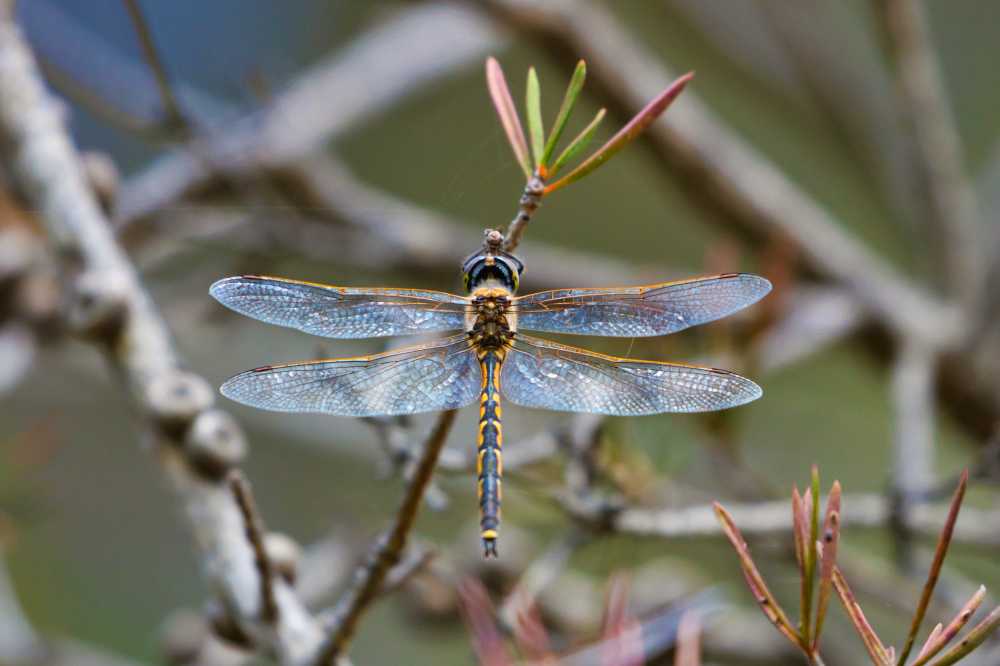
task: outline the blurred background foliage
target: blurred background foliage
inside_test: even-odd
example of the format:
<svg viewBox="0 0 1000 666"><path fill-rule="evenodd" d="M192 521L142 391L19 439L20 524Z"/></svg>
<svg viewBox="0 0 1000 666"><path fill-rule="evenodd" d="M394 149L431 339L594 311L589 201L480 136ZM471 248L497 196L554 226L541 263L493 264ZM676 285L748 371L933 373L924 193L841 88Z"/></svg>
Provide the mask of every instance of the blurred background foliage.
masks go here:
<svg viewBox="0 0 1000 666"><path fill-rule="evenodd" d="M23 384L0 400L0 507L12 536L6 557L25 609L39 629L100 644L124 655L156 660L162 620L177 608L199 608L205 595L188 539L147 455L136 443L130 414L99 358L76 342L47 350ZM809 4L813 10L791 12L806 23L782 24L783 1L629 0L605 3L643 46L677 71L697 71L692 87L721 118L876 251L917 280L934 281L925 216L904 188L886 187L877 165L888 157L879 133L894 130L893 85L871 5L861 0ZM686 503L781 496L817 462L826 479L840 479L847 492L883 492L891 483L892 414L888 373L850 336L800 362L758 378L766 397L725 416L725 427L700 417L668 416L612 421L603 436L608 449L638 461L654 482L643 499L683 498ZM480 60L400 100L330 146L360 179L426 208L446 213L475 231L508 222L523 183L488 99ZM303 69L409 5L386 2L219 0L142 3L171 78L245 113L261 108ZM599 254L670 277L722 270L768 270L767 258L745 246L654 164L655 158L639 141L588 180L546 199L519 251L527 265L524 290L532 290L532 245L538 241ZM179 241L165 261L139 265L191 366L217 384L236 371L263 363L380 349L377 341L329 343L229 315L206 296L212 280L238 271L260 272L344 285L368 284L458 290L460 281L410 270L365 270L333 260L311 260L281 247L248 252L224 238ZM397 478L378 479L379 452L370 428L347 419L271 414L227 404L248 428L253 451L246 466L267 523L307 543L332 533L366 540L385 524L401 491ZM927 4L934 40L985 221L1000 204L1000 89L994 81L1000 4L962 0ZM43 59L107 90L118 74L65 34L56 14L111 46L123 62L143 68L142 49L120 1L26 0L18 8L30 40ZM689 590L718 585L735 603L751 604L728 546L719 538L671 541L600 538L576 552L570 564L602 581L610 573L661 560L664 587L677 575ZM377 605L351 653L356 663L469 663L469 638L458 620L428 621L404 593ZM529 533L521 554L513 537L500 554L523 563L566 528L567 520L544 496L545 482L562 483L558 469L543 466L526 480L515 473L505 488L505 527ZM164 146L117 127L69 95L69 119L80 148L109 154L126 179L163 151ZM663 340L586 341L590 348L640 357L691 360L717 357L743 329L721 322ZM451 472L440 479L451 501L443 511L421 513L420 534L450 550L476 549L474 477ZM498 53L518 100L529 64L539 69L546 116L554 112L570 69L527 36L509 30ZM935 470L945 480L973 459L981 443L943 412L936 421ZM851 531L849 502L843 548L865 562L876 580L894 568L891 534ZM870 596L862 600L884 636L901 635L915 591ZM996 550L956 545L950 569L958 578L1000 584ZM505 413L506 441L515 442L567 417L511 407ZM832 107L812 85L845 72L866 83L853 110L847 99ZM835 71L814 71L789 48L788 31L838 55ZM780 547L771 547L775 569L767 577L794 598L796 577ZM472 450L475 414L466 409L452 432L448 446ZM288 214L277 204L244 202L245 233L264 218ZM587 265L565 265L566 286L592 285ZM601 105L585 91L571 133ZM132 104L157 97L122 80L121 94ZM975 506L996 505L996 491L979 485L970 494ZM426 34L436 48L449 49L448 34ZM337 97L316 112L337 114ZM605 137L621 124L614 118L601 129ZM407 44L385 57L407 58ZM21 463L44 444L46 455ZM838 607L833 622L848 632Z"/></svg>

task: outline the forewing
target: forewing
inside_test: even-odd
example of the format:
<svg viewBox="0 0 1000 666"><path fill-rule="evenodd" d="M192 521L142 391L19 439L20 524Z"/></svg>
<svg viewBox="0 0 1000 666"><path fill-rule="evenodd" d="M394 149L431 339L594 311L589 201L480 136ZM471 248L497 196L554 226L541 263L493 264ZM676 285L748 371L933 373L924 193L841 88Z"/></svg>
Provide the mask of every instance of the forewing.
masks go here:
<svg viewBox="0 0 1000 666"><path fill-rule="evenodd" d="M398 415L458 408L473 403L481 389L481 370L467 336L461 334L434 343L363 357L327 360L264 367L244 372L228 380L220 389L224 395L240 403L267 410L290 412L313 412L344 416Z"/></svg>
<svg viewBox="0 0 1000 666"><path fill-rule="evenodd" d="M563 411L596 413L612 415L642 415L669 412L699 412L719 410L744 404L760 397L763 391L753 382L730 372L704 367L649 361L632 360L604 355L519 334L502 365L501 390L510 401L523 406Z"/></svg>
<svg viewBox="0 0 1000 666"><path fill-rule="evenodd" d="M367 338L426 332L463 329L467 300L459 296L435 291L369 288L345 288L271 277L240 276L222 279L211 286L209 293L224 305L241 314L269 323L297 329L311 334L332 338Z"/></svg>
<svg viewBox="0 0 1000 666"><path fill-rule="evenodd" d="M590 289L562 289L533 293L516 299L518 329L614 337L636 337L664 335L724 317L758 301L771 290L771 283L763 277L746 274L728 274L711 277L634 287Z"/></svg>

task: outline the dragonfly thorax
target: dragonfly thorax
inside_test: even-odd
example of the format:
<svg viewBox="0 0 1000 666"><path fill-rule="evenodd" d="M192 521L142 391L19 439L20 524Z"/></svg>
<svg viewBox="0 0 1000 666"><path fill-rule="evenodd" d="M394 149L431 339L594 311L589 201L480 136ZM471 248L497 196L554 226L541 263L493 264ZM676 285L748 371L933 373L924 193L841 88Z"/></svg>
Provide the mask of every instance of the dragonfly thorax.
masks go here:
<svg viewBox="0 0 1000 666"><path fill-rule="evenodd" d="M471 296L471 307L467 323L467 329L471 340L476 347L483 350L498 350L508 345L513 338L516 330L516 319L511 304L511 291L504 286L487 286L475 290Z"/></svg>

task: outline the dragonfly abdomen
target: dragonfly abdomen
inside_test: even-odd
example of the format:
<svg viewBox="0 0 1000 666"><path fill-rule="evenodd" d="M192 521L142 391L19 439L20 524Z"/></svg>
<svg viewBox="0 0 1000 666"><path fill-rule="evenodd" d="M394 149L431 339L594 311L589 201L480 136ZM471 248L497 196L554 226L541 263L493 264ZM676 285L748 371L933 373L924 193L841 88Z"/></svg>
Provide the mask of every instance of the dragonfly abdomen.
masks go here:
<svg viewBox="0 0 1000 666"><path fill-rule="evenodd" d="M485 557L497 557L496 543L500 520L502 469L502 434L499 377L502 359L495 350L487 350L481 356L480 361L483 375L477 455L478 493L481 512L481 534Z"/></svg>

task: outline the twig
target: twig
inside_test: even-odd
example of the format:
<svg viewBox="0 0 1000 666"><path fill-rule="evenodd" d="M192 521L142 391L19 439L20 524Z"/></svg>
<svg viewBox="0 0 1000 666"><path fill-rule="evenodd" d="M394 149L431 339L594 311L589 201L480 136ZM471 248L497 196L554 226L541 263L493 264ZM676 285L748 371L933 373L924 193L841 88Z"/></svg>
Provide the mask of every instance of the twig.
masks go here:
<svg viewBox="0 0 1000 666"><path fill-rule="evenodd" d="M426 488L431 479L438 457L457 414L452 410L441 413L426 442L418 465L407 486L401 506L395 515L393 525L377 541L365 564L355 572L354 581L337 606L327 629L329 633L320 650L316 663L320 665L333 664L344 651L352 638L362 616L376 596L390 570L399 561L416 518L417 513Z"/></svg>
<svg viewBox="0 0 1000 666"><path fill-rule="evenodd" d="M205 475L184 453L186 432L201 432L194 423L210 410L212 391L202 379L179 370L180 362L163 322L125 255L115 242L108 225L84 179L56 103L45 90L31 54L12 19L10 2L0 4L0 135L5 165L64 257L75 260L98 283L112 287L104 296L115 301L97 309L106 319L91 322L90 334L101 346L111 364L125 380L135 401L141 406L146 426L160 444L157 448L166 472L193 525L206 574L236 623L264 649L286 663L297 663L313 652L321 637L320 629L288 586L276 580L275 598L280 610L278 627L267 628L258 623L259 587L253 552L245 538L239 509L225 485ZM241 436L234 423L229 431Z"/></svg>
<svg viewBox="0 0 1000 666"><path fill-rule="evenodd" d="M930 243L937 249L943 276L950 295L963 305L970 316L979 304L979 293L983 278L984 264L975 194L962 166L961 144L955 121L950 110L944 84L921 3L908 0L876 0L891 53L896 65L899 108L911 125L916 145L916 165L920 171L923 188L931 203L931 220L937 233Z"/></svg>
<svg viewBox="0 0 1000 666"><path fill-rule="evenodd" d="M504 243L504 250L508 252L514 252L520 244L521 239L532 216L540 204L545 188L546 182L536 173L529 177L518 203L518 210L508 229Z"/></svg>
<svg viewBox="0 0 1000 666"><path fill-rule="evenodd" d="M137 0L123 0L125 4L140 42L144 56L155 78L166 115L166 124L175 128L184 128L186 124L185 116L174 93L168 74L160 56L147 21Z"/></svg>
<svg viewBox="0 0 1000 666"><path fill-rule="evenodd" d="M247 538L253 548L260 586L260 597L262 601L262 618L269 623L274 623L278 616L278 610L273 589L274 568L264 546L264 527L246 479L238 470L232 470L229 475L228 482L243 518Z"/></svg>

